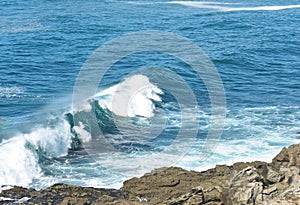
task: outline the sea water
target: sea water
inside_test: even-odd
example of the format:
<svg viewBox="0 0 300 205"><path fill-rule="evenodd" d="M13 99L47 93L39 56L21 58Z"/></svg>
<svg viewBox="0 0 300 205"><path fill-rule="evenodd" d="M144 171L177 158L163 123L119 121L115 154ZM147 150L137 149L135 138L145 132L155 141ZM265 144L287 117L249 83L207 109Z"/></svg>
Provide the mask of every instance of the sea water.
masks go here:
<svg viewBox="0 0 300 205"><path fill-rule="evenodd" d="M231 164L238 161L269 160L283 147L299 142L300 120L300 2L295 0L288 1L245 1L241 0L203 1L114 0L110 1L101 0L97 1L64 0L50 1L0 1L0 185L19 185L37 188L44 188L52 184L60 182L84 186L107 187L120 187L123 181L134 176L139 176L158 166L180 166L187 169L200 170L213 167L217 164ZM165 53L149 52L133 53L121 59L108 69L94 94L86 98L86 106L79 110L74 110L72 100L77 77L85 62L97 48L109 41L125 34L144 30L155 30L167 32L186 38L202 49L211 60L220 75L226 96L226 116L222 137L214 143L217 145L204 160L202 151L211 122L211 110L210 97L204 82L186 63L175 57ZM192 90L198 103L195 107L187 109L179 104L170 90L161 87L151 79L149 75L159 75L164 68L174 70ZM176 137L183 126L183 122L191 123L189 132L196 128L193 123L197 122L196 136L188 142L189 148L178 146L178 155L163 155L161 163L151 162L152 157L163 152L176 141ZM135 93L126 112L113 107L116 94L125 97L134 90L138 81L146 88ZM184 84L165 74L166 81L174 83L174 92L184 95Z"/></svg>

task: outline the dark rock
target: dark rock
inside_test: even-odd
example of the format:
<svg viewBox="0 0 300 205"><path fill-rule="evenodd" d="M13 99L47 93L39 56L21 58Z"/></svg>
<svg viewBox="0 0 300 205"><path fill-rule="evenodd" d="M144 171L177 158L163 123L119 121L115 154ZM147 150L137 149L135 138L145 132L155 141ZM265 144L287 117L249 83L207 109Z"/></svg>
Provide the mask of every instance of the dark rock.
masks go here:
<svg viewBox="0 0 300 205"><path fill-rule="evenodd" d="M45 190L37 191L33 189L28 189L20 187L14 187L11 189L2 191L2 193L0 193L0 197L4 197L11 198L18 200L24 197L31 198L25 204L48 204L49 201L52 204L65 204L63 205L71 204L69 205L78 204L82 204L87 205L92 204L92 202L97 200L100 196L106 195L114 198L115 199L122 199L124 198L122 194L119 190L109 189L103 189L88 187L80 187L71 185L63 184L54 184L54 185Z"/></svg>

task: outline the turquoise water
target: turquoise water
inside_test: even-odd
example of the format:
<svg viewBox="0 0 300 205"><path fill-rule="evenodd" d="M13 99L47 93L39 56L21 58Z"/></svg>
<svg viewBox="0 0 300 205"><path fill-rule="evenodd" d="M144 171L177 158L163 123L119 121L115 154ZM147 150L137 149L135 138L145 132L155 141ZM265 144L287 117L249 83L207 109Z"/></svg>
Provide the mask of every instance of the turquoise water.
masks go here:
<svg viewBox="0 0 300 205"><path fill-rule="evenodd" d="M154 154L171 144L181 125L180 110L174 98L166 89L160 97L162 102L156 102L154 114L159 117L158 107L166 113L168 121L164 132L151 140L139 136L129 137L118 132L112 119L113 113L104 107L97 107L98 125L108 141L117 149L117 153L93 153L92 157L88 155L73 142L84 136L70 131L71 127L70 120L66 114L71 113L73 88L80 70L84 63L97 48L106 42L129 32L145 30L159 30L169 32L186 38L193 42L205 52L214 64L222 79L227 101L227 116L223 133L217 147L210 158L201 161L201 150L210 123L210 100L204 84L200 78L192 72L187 64L169 55L150 52L133 54L122 59L106 73L99 86L100 91L121 83L125 77L141 67L165 67L176 70L193 90L200 110L198 116L190 115L189 120L200 118L200 129L195 140L183 159L174 165L190 169L201 170L219 164L245 160L269 160L284 146L299 142L300 120L300 47L300 1L221 1L215 2L193 1L27 1L0 1L0 160L0 184L15 184L40 188L48 186L56 182L64 182L79 185L106 187L118 187L123 180L149 171L153 168L147 164L132 165L143 160L143 156ZM121 121L130 119L145 128L148 124L147 119L135 116L122 118ZM121 161L131 166L117 165ZM130 132L133 127L125 127Z"/></svg>

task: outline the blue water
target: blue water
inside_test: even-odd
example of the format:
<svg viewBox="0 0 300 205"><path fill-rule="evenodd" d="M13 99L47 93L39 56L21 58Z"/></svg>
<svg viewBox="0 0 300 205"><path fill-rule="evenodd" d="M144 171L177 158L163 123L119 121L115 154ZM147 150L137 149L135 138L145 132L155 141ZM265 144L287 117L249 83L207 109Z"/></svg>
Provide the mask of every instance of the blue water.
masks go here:
<svg viewBox="0 0 300 205"><path fill-rule="evenodd" d="M300 118L300 2L295 0L285 1L258 1L224 0L212 3L201 1L196 2L147 0L121 1L48 1L0 1L0 153L0 184L15 184L39 188L45 187L57 182L62 182L85 186L118 187L125 179L150 171L151 166L143 165L134 167L114 166L118 161L143 160L142 156L152 154L169 145L178 131L181 121L179 107L173 104L174 98L165 90L165 94L161 96L162 102L155 104L169 115L167 129L161 136L161 141L158 136L153 141L141 138L128 139L116 132L110 118L112 113L107 110L97 110L100 116L108 115L107 119L99 117L102 130L109 142L115 145L120 152L116 154L98 155L91 157L77 150L69 151L75 134L70 131L70 124L64 115L71 110L73 89L78 75L84 63L97 48L106 42L129 32L145 30L159 30L169 32L186 38L193 42L205 52L214 64L222 79L227 101L227 116L221 140L211 157L202 161L199 150L204 142L210 120L210 106L208 94L201 79L192 72L188 72L189 66L174 57L157 53L139 53L128 56L117 63L107 72L99 86L99 90L116 85L138 68L158 66L177 69L178 73L191 87L196 96L200 112L201 123L197 138L183 159L174 165L189 169L202 170L216 164L231 163L243 160L269 160L284 146L299 142ZM147 125L147 119L137 117L133 119L142 127ZM130 156L123 153L135 153Z"/></svg>

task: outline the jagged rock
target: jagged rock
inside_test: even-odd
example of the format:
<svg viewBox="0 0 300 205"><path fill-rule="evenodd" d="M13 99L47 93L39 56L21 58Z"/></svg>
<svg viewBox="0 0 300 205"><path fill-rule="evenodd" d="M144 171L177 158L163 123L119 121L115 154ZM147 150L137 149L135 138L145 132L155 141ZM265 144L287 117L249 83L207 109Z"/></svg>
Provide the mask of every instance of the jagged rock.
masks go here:
<svg viewBox="0 0 300 205"><path fill-rule="evenodd" d="M287 148L283 148L281 151L272 161L273 166L278 169L282 167L288 167L295 166L300 167L300 144L294 144L296 145L291 145L291 146Z"/></svg>
<svg viewBox="0 0 300 205"><path fill-rule="evenodd" d="M231 166L218 165L214 168L202 172L188 171L181 168L173 167L156 169L149 173L139 178L135 178L125 181L121 190L93 188L89 187L81 187L63 184L55 184L47 189L38 191L33 189L28 189L20 187L13 187L12 189L4 190L0 193L0 204L7 204L12 202L24 204L79 204L86 205L90 204L95 205L152 205L156 204L173 205L236 205L248 204L263 205L285 205L300 205L300 144L285 148L273 159L272 163L258 162L242 162L236 163Z"/></svg>
<svg viewBox="0 0 300 205"><path fill-rule="evenodd" d="M252 162L238 162L233 164L232 166L234 170L239 171L240 171L248 167L254 167L258 170L259 170L265 167L267 164L266 162L256 161Z"/></svg>
<svg viewBox="0 0 300 205"><path fill-rule="evenodd" d="M187 171L181 168L170 167L170 168L157 169L148 174L147 174L140 178L134 178L124 182L124 185L121 189L130 201L139 201L138 197L147 200L147 204L156 204L162 201L162 199L166 200L170 199L177 198L189 192L192 187L196 187L201 177L199 173L191 171Z"/></svg>
<svg viewBox="0 0 300 205"><path fill-rule="evenodd" d="M256 172L256 169L252 167L249 167L242 170L235 175L231 181L231 187L238 186L247 185L248 183L261 181L262 180L260 175Z"/></svg>
<svg viewBox="0 0 300 205"><path fill-rule="evenodd" d="M272 186L272 187L267 188L263 190L263 199L274 198L277 194L278 196L278 191L276 186Z"/></svg>
<svg viewBox="0 0 300 205"><path fill-rule="evenodd" d="M109 189L103 189L88 187L80 187L71 185L63 184L56 184L44 190L38 191L32 189L28 189L20 187L13 187L12 189L4 190L0 193L0 197L12 198L17 200L26 197L31 198L24 204L45 204L45 202L52 204L70 205L74 204L78 205L82 204L83 205L88 205L95 201L102 196L106 195L114 198L115 199L122 199L124 198L122 194L119 190Z"/></svg>
<svg viewBox="0 0 300 205"><path fill-rule="evenodd" d="M267 166L267 173L265 178L267 181L268 182L272 184L274 183L281 182L285 177L285 175L281 173L280 173L269 166Z"/></svg>
<svg viewBox="0 0 300 205"><path fill-rule="evenodd" d="M231 181L230 187L228 192L230 201L228 201L228 203L235 204L256 204L262 201L263 184L263 180L262 176L258 173L254 167L249 167L242 170L235 175Z"/></svg>
<svg viewBox="0 0 300 205"><path fill-rule="evenodd" d="M204 204L209 204L209 203L213 204L214 203L219 204L223 201L225 200L222 200L222 193L223 189L219 186L213 186L204 190Z"/></svg>
<svg viewBox="0 0 300 205"><path fill-rule="evenodd" d="M190 190L192 191L188 193L181 196L177 198L172 199L162 203L164 205L200 205L204 203L204 197L203 188L201 187L197 187Z"/></svg>

